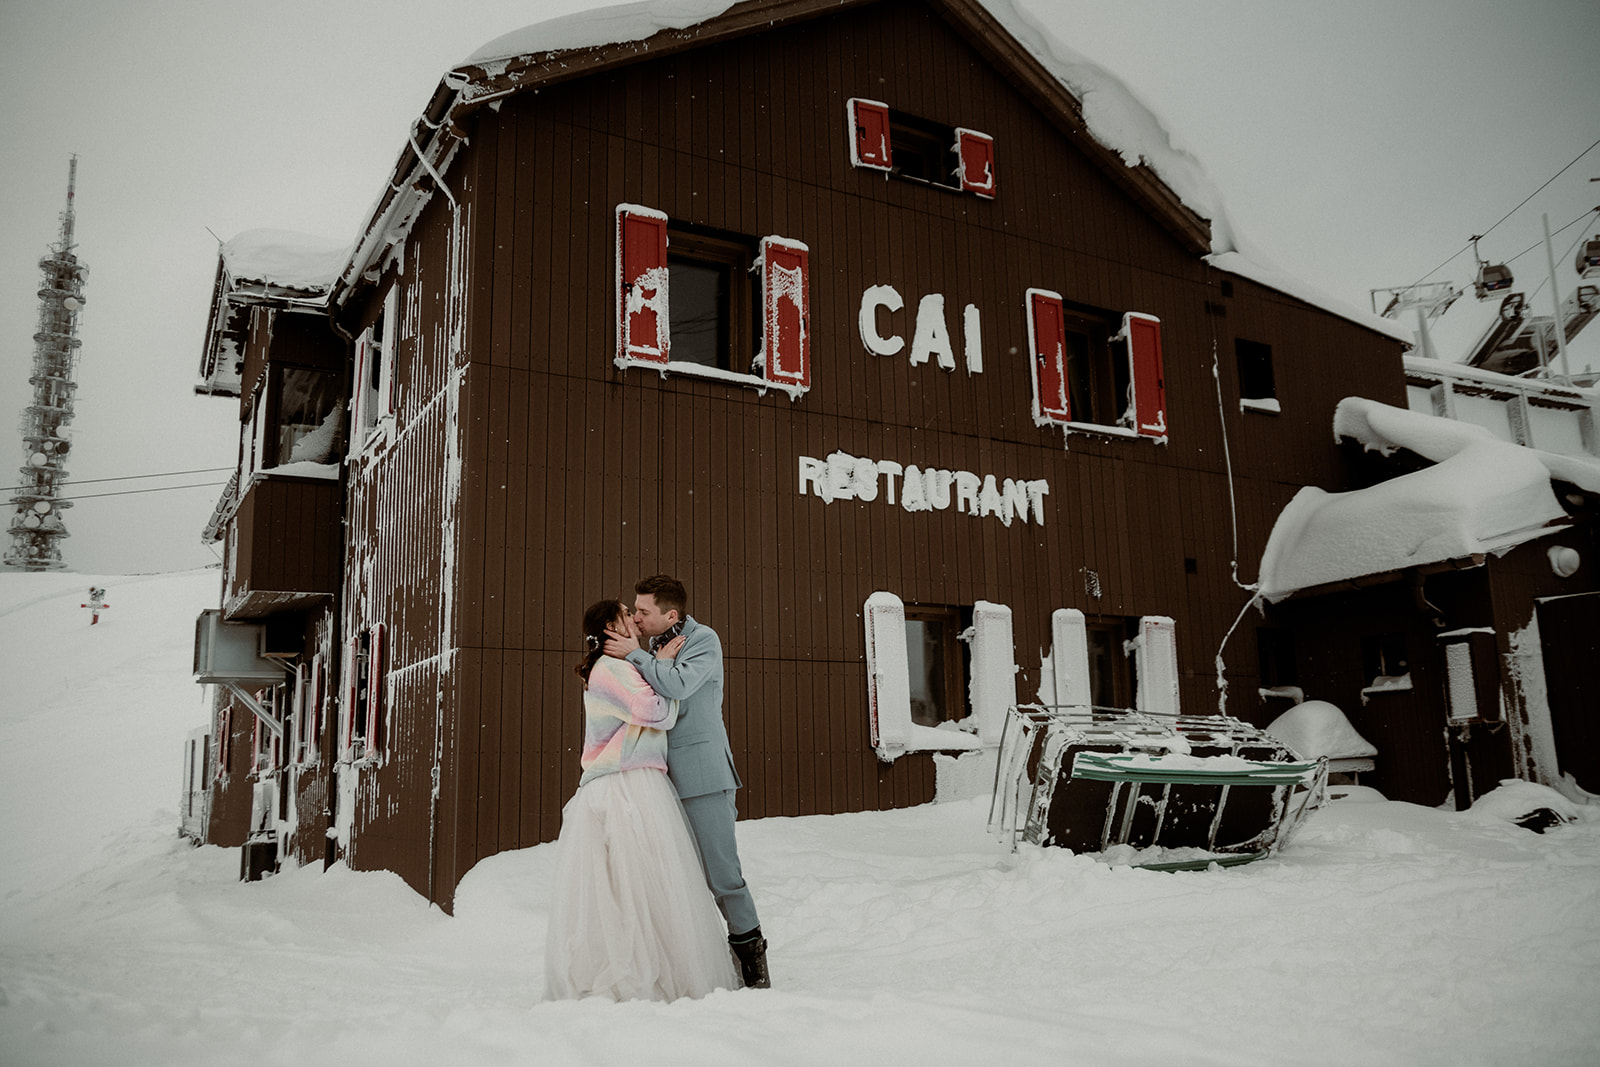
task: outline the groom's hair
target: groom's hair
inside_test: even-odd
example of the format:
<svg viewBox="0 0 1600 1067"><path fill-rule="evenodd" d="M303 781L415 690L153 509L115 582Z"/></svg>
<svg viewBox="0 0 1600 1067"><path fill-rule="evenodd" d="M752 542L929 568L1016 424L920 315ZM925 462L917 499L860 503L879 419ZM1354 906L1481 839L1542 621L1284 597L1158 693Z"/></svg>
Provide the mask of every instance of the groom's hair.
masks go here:
<svg viewBox="0 0 1600 1067"><path fill-rule="evenodd" d="M687 594L684 585L672 576L664 574L658 574L642 579L636 583L634 590L636 595L651 595L663 613L669 610L676 610L681 618L686 614Z"/></svg>

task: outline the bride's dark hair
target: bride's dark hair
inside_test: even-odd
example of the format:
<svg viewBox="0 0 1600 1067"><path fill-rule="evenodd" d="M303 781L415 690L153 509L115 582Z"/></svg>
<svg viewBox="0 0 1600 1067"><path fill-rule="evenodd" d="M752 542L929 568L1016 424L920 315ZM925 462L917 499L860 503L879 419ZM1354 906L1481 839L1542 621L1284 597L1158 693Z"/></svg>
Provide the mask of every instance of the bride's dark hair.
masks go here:
<svg viewBox="0 0 1600 1067"><path fill-rule="evenodd" d="M606 629L627 611L625 605L613 598L594 603L585 611L583 619L583 630L586 653L584 658L574 669L576 674L586 682L595 664L603 654L604 645L607 638Z"/></svg>

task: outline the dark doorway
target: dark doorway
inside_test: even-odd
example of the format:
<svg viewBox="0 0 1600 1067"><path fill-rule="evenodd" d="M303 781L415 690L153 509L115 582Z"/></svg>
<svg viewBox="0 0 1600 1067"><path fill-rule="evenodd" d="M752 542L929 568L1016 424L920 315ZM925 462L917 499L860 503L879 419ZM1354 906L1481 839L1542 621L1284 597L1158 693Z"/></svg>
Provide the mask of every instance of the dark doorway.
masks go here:
<svg viewBox="0 0 1600 1067"><path fill-rule="evenodd" d="M1600 793L1600 679L1595 676L1594 664L1600 661L1600 593L1590 593L1543 601L1537 609L1552 728L1560 771L1571 775L1584 790Z"/></svg>

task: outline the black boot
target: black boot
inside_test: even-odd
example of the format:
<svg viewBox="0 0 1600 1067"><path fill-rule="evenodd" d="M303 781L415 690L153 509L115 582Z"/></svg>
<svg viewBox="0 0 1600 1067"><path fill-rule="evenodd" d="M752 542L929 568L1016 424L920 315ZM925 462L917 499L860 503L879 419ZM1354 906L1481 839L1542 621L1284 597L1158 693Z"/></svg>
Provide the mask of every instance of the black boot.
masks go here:
<svg viewBox="0 0 1600 1067"><path fill-rule="evenodd" d="M730 935L729 942L740 969L745 988L769 989L771 985L766 956L767 944L758 928L737 936Z"/></svg>

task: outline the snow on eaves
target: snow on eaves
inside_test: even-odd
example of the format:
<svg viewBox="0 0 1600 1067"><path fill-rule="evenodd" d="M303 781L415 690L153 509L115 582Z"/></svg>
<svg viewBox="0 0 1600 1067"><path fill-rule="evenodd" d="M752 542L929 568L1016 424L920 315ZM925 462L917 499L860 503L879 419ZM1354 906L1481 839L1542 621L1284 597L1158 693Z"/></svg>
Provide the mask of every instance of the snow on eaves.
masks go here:
<svg viewBox="0 0 1600 1067"><path fill-rule="evenodd" d="M685 29L719 16L733 6L733 0L641 0L634 2L574 13L527 26L498 37L481 47L462 64L490 68L498 61L507 61L517 57L645 40L662 30Z"/></svg>
<svg viewBox="0 0 1600 1067"><path fill-rule="evenodd" d="M1236 251L1213 251L1205 260L1218 269L1250 280L1409 345L1416 344L1415 331L1395 320L1380 316L1323 293L1304 281L1272 265L1258 252L1247 253Z"/></svg>
<svg viewBox="0 0 1600 1067"><path fill-rule="evenodd" d="M325 292L336 279L348 260L352 249L351 243L292 231L269 229L256 229L242 232L222 245L221 254L226 270L234 282L256 282L277 287L306 291Z"/></svg>
<svg viewBox="0 0 1600 1067"><path fill-rule="evenodd" d="M1499 440L1482 427L1352 397L1339 402L1334 421L1334 435L1386 454L1402 448L1434 461L1434 466L1352 492L1330 493L1314 487L1302 488L1278 516L1263 553L1258 580L1259 593L1270 602L1305 589L1500 552L1540 536L1568 519L1550 483L1555 479L1600 492L1600 461L1539 451Z"/></svg>

